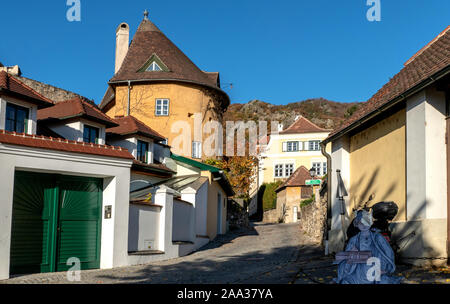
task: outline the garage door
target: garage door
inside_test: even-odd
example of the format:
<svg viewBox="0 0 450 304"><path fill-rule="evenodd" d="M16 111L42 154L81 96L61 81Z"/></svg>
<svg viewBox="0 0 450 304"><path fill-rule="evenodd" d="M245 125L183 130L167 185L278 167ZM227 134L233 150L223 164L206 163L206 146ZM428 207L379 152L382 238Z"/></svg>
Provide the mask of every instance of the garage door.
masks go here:
<svg viewBox="0 0 450 304"><path fill-rule="evenodd" d="M100 260L100 246L101 224L102 180L91 178L21 172L16 172L15 177L11 243L10 268L11 274L62 271L66 270L70 267L65 264L70 257L77 257L81 262L81 269L88 269L99 268Z"/></svg>

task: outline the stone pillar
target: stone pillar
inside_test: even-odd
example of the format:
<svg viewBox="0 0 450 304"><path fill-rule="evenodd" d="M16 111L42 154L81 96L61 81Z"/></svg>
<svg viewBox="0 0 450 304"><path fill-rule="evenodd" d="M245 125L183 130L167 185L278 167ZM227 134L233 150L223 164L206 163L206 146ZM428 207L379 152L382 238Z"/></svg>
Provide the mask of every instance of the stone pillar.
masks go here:
<svg viewBox="0 0 450 304"><path fill-rule="evenodd" d="M159 222L158 235L158 249L165 252L166 246L172 246L172 238L173 216L173 198L174 190L163 185L156 189L154 196L154 204L162 206L160 214Z"/></svg>

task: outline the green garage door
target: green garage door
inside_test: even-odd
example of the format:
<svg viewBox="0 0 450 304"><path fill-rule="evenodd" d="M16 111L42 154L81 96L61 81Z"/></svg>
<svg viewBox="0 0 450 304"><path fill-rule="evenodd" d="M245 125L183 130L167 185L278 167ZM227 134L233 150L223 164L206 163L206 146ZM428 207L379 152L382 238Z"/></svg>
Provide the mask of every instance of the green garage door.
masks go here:
<svg viewBox="0 0 450 304"><path fill-rule="evenodd" d="M64 271L71 267L65 264L70 257L78 257L81 262L81 269L99 268L100 260L100 252L102 184L101 179L21 172L16 172L15 176L13 210L11 245L11 274L41 272Z"/></svg>

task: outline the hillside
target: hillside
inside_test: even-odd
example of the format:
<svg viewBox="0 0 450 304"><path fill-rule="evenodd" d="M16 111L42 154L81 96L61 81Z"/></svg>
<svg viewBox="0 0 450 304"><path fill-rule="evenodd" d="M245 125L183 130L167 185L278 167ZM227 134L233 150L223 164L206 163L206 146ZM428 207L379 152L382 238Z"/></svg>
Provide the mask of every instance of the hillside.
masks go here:
<svg viewBox="0 0 450 304"><path fill-rule="evenodd" d="M349 103L336 102L327 100L323 98L317 98L291 103L285 105L274 105L262 101L256 100L251 101L245 104L234 103L229 106L227 111L224 115L224 121L237 121L241 120L246 121L251 120L256 121L260 120L275 121L283 122L285 128L292 123L297 115L302 115L316 124L321 127L329 129L333 129L339 126L347 117L351 116L354 112L361 104L357 102Z"/></svg>

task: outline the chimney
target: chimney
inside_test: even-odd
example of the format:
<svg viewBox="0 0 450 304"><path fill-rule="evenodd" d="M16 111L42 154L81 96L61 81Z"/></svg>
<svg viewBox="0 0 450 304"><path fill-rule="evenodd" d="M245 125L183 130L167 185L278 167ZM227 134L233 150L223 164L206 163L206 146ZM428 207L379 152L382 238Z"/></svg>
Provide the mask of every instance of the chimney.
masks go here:
<svg viewBox="0 0 450 304"><path fill-rule="evenodd" d="M12 66L3 66L0 62L0 71L4 71L10 74L15 76L19 76L20 77L22 73L18 65Z"/></svg>
<svg viewBox="0 0 450 304"><path fill-rule="evenodd" d="M284 127L282 123L279 123L278 126L278 132L279 132L283 131L283 127Z"/></svg>
<svg viewBox="0 0 450 304"><path fill-rule="evenodd" d="M127 53L129 45L129 25L125 23L121 23L116 30L116 47L115 68L115 73L117 73L120 68Z"/></svg>

